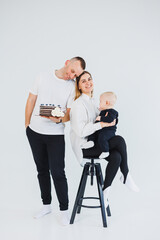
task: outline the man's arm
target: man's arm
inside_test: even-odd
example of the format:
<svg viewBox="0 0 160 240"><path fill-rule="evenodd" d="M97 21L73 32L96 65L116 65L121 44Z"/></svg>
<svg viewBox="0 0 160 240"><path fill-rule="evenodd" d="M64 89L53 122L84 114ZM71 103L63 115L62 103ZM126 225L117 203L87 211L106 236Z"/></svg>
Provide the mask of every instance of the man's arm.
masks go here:
<svg viewBox="0 0 160 240"><path fill-rule="evenodd" d="M31 93L29 93L29 96L27 100L25 111L25 125L26 129L27 127L30 123L31 116L35 105L37 99L37 95L35 95Z"/></svg>
<svg viewBox="0 0 160 240"><path fill-rule="evenodd" d="M66 122L70 120L70 112L71 108L67 108L66 114L65 115L62 119L62 122Z"/></svg>

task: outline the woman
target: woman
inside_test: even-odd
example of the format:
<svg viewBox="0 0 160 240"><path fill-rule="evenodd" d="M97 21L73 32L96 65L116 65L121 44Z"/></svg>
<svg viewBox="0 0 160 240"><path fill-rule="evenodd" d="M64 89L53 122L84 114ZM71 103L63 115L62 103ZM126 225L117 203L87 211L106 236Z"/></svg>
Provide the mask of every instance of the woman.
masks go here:
<svg viewBox="0 0 160 240"><path fill-rule="evenodd" d="M76 78L76 94L74 103L72 105L70 114L71 130L70 137L71 135L71 142L73 150L75 154L81 165L83 165L83 158L88 157L97 157L101 154L101 150L97 145L89 149L83 149L81 148L87 136L104 127L114 126L116 122L108 123L101 122L95 123L95 118L99 115L99 111L95 104L93 97L92 98L93 92L93 82L92 77L90 73L85 70L80 76ZM120 180L128 187L132 190L138 192L139 190L135 184L129 172L127 161L127 157L126 146L124 139L120 136L113 136L109 141L109 149L110 155L106 159L108 162L106 169L106 172L103 191L105 204L107 207L108 203L108 196L112 182L119 168L119 166L122 173Z"/></svg>

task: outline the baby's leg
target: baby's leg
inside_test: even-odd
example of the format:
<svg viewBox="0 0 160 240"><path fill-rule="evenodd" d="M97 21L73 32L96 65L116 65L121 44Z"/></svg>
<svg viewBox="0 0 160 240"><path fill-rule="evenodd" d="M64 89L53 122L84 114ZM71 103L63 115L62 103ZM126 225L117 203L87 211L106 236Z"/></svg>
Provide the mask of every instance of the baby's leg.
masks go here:
<svg viewBox="0 0 160 240"><path fill-rule="evenodd" d="M93 134L92 134L88 136L88 140L84 142L81 146L83 149L87 149L93 147L94 145L94 141L96 137L94 132Z"/></svg>
<svg viewBox="0 0 160 240"><path fill-rule="evenodd" d="M104 152L109 152L109 148L108 137L104 135L102 135L102 134L98 136L98 144L100 147L103 153Z"/></svg>
<svg viewBox="0 0 160 240"><path fill-rule="evenodd" d="M94 142L92 141L88 141L84 143L81 145L81 148L85 149L92 148L94 146Z"/></svg>
<svg viewBox="0 0 160 240"><path fill-rule="evenodd" d="M106 133L101 131L98 136L98 144L100 147L102 151L102 152L99 157L100 158L104 159L105 158L109 156L109 146L108 139L110 138Z"/></svg>
<svg viewBox="0 0 160 240"><path fill-rule="evenodd" d="M97 132L94 133L88 136L88 141L92 141L95 142L97 138Z"/></svg>

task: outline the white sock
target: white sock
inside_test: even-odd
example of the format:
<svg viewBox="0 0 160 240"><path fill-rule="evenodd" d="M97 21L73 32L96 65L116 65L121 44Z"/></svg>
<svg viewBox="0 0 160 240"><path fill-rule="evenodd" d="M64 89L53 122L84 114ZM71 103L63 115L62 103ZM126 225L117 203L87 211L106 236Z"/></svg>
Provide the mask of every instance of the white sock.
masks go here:
<svg viewBox="0 0 160 240"><path fill-rule="evenodd" d="M109 152L102 152L99 157L100 159L104 159L109 156Z"/></svg>
<svg viewBox="0 0 160 240"><path fill-rule="evenodd" d="M36 219L38 219L46 215L47 214L51 213L52 209L51 208L51 204L46 204L48 205L43 205L43 206L39 212L33 217Z"/></svg>
<svg viewBox="0 0 160 240"><path fill-rule="evenodd" d="M87 149L93 147L94 146L94 142L93 141L89 141L85 143L82 145L83 150L84 149Z"/></svg>
<svg viewBox="0 0 160 240"><path fill-rule="evenodd" d="M63 226L65 226L69 225L70 221L69 215L69 211L67 210L63 210L65 211L60 211L60 221Z"/></svg>
<svg viewBox="0 0 160 240"><path fill-rule="evenodd" d="M105 189L103 191L104 200L105 208L107 208L109 204L108 197L110 192L111 186L110 186Z"/></svg>
<svg viewBox="0 0 160 240"><path fill-rule="evenodd" d="M131 173L128 173L126 178L125 185L131 190L135 192L139 192L140 190L136 184L135 183L133 179L130 174ZM124 178L123 173L121 177L120 176L120 180L123 184L124 182Z"/></svg>

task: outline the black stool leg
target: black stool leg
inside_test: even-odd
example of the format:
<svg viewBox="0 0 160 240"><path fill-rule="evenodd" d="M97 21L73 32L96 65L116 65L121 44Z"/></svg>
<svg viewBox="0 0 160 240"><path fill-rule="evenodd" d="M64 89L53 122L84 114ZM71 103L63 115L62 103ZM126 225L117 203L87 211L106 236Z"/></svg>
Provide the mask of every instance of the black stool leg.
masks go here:
<svg viewBox="0 0 160 240"><path fill-rule="evenodd" d="M94 163L94 159L91 159L90 171L91 181L91 185L93 186L94 170L95 171Z"/></svg>
<svg viewBox="0 0 160 240"><path fill-rule="evenodd" d="M103 194L101 182L100 175L100 170L99 172L100 166L99 162L98 164L95 164L96 172L97 183L99 196L101 207L101 211L103 223L104 228L105 227L107 227L107 223L105 209ZM98 166L99 164L99 168Z"/></svg>
<svg viewBox="0 0 160 240"><path fill-rule="evenodd" d="M78 206L79 201L82 195L83 194L85 193L81 191L84 191L86 180L88 176L88 174L89 164L85 164L82 175L78 190L75 202L72 213L70 221L70 224L73 224L75 217Z"/></svg>
<svg viewBox="0 0 160 240"><path fill-rule="evenodd" d="M88 166L87 170L88 169L84 177L82 185L81 191L79 195L79 199L78 204L81 205L83 200L85 190L88 174L89 176L89 171L90 163L86 163L87 167ZM77 211L78 214L80 214L81 210L81 206L78 206Z"/></svg>
<svg viewBox="0 0 160 240"><path fill-rule="evenodd" d="M92 187L93 186L93 182L94 174L94 167L95 166L91 165L90 169L91 183Z"/></svg>
<svg viewBox="0 0 160 240"><path fill-rule="evenodd" d="M103 176L102 172L101 167L102 166L98 165L97 166L99 170L98 170L100 174L100 179L102 187L104 185ZM107 209L106 207L107 215L110 216L111 216L110 206L108 205Z"/></svg>
<svg viewBox="0 0 160 240"><path fill-rule="evenodd" d="M97 166L99 174L100 180L101 185L103 186L104 185L103 176L100 164L97 165Z"/></svg>

